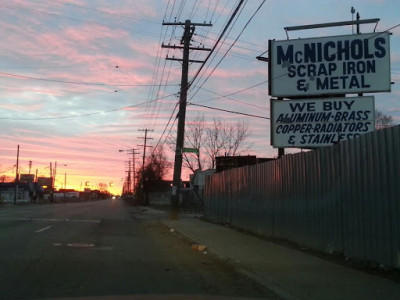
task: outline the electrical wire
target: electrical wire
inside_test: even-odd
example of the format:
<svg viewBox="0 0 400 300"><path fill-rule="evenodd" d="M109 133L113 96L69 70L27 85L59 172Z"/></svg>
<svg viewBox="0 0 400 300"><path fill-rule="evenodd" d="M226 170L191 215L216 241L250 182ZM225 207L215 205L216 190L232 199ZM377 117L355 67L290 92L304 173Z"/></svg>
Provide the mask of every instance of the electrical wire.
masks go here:
<svg viewBox="0 0 400 300"><path fill-rule="evenodd" d="M95 83L79 81L75 81L63 80L48 78L43 78L32 76L23 75L10 73L2 72L0 72L0 76L3 75L3 76L19 78L24 79L36 80L41 81L52 82L68 84L84 85L93 86L117 87L146 87L157 86L159 85L149 84L121 84L107 83L109 84L101 83ZM179 86L176 84L166 85L169 86Z"/></svg>
<svg viewBox="0 0 400 300"><path fill-rule="evenodd" d="M269 120L270 119L269 117L265 117L256 115L239 112L230 110L222 109L223 108L212 107L204 105L193 103L189 103L188 105L196 106L205 108L213 110L221 111L233 114L242 115L250 117L265 119Z"/></svg>
<svg viewBox="0 0 400 300"><path fill-rule="evenodd" d="M66 119L82 117L85 117L112 112L129 109L130 108L137 107L148 103L149 101L146 101L141 103L113 109L102 111L95 112L91 113L81 114L70 116L47 117L35 118L14 118L0 117L0 120L4 120L23 121L36 121L47 120ZM177 94L174 93L157 99L151 100L151 102L153 102L161 100Z"/></svg>
<svg viewBox="0 0 400 300"><path fill-rule="evenodd" d="M244 2L244 0L240 0L234 11L222 31L219 37L209 53L200 67L197 71L190 83L190 84L194 84L193 83L199 75L202 70L207 62L213 54L226 32L238 13L242 6Z"/></svg>
<svg viewBox="0 0 400 300"><path fill-rule="evenodd" d="M228 96L222 95L207 89L201 87L201 89L208 92L219 96L208 100L200 101L195 102L198 103L202 103L211 101L217 99L224 98L229 100L232 101L246 105L261 109L265 110L269 110L267 108L263 107L253 104L243 101L231 98Z"/></svg>
<svg viewBox="0 0 400 300"><path fill-rule="evenodd" d="M256 84L249 87L244 88L229 94L225 95L220 95L220 96L205 100L201 101L196 101L196 103L200 103L207 102L218 99L223 98L228 98L231 96L241 93L259 86L268 83L268 80L266 80ZM217 94L217 93L211 91L203 88L200 88L212 93Z"/></svg>
<svg viewBox="0 0 400 300"><path fill-rule="evenodd" d="M158 146L159 146L160 142L164 135L172 119L175 114L176 108L178 107L179 103L178 101L175 106L173 112L172 110L171 116L170 116L168 121L156 145L153 149L153 154L155 150ZM166 142L164 141L162 145ZM171 127L172 129L172 126Z"/></svg>
<svg viewBox="0 0 400 300"><path fill-rule="evenodd" d="M15 6L9 6L0 4L0 7L7 9L18 11L24 11L28 13L36 13L48 15L54 17L65 20L70 21L82 23L86 23L96 25L113 29L123 30L135 32L143 34L147 36L157 36L155 33L147 31L135 29L128 27L112 25L100 22L97 22L78 18L65 16L58 14L45 11L28 8L26 8Z"/></svg>
<svg viewBox="0 0 400 300"><path fill-rule="evenodd" d="M235 40L222 57L217 64L213 69L203 81L203 83L197 89L191 97L191 99L196 95L199 90L207 81L221 63L225 58L228 53L232 48L233 46L237 41L243 33L244 31L262 7L265 4L266 0L263 0L256 10L250 18L246 23ZM194 80L194 79L190 82L192 83Z"/></svg>

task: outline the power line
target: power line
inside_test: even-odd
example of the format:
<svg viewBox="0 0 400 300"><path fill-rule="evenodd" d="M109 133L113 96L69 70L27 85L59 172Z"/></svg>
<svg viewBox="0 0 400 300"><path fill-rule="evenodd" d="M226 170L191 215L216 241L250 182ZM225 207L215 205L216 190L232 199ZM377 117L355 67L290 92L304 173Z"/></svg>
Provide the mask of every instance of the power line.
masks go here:
<svg viewBox="0 0 400 300"><path fill-rule="evenodd" d="M41 81L52 82L69 84L84 85L95 86L116 87L145 87L160 86L157 84L158 85L152 84L115 84L111 83L107 84L103 83L95 83L79 81L59 80L60 79L44 78L17 74L2 72L0 72L0 75L24 79L28 79ZM168 84L164 86L179 86L176 84Z"/></svg>
<svg viewBox="0 0 400 300"><path fill-rule="evenodd" d="M242 104L254 107L265 110L267 110L267 108L263 107L253 104L243 101L231 98L227 96L222 95L207 89L200 87L201 89L213 94L220 96L207 100L202 101L198 101L197 103L201 102L202 103L210 101L216 99L225 98L231 101L237 102Z"/></svg>
<svg viewBox="0 0 400 300"><path fill-rule="evenodd" d="M134 17L126 14L116 13L108 11L100 10L102 9L97 9L92 7L88 7L80 4L72 3L63 3L51 2L54 4L61 6L66 6L66 5L75 7L80 9L94 11L104 14L107 14L111 16L114 16L126 18L134 20L141 21L145 22L159 25L159 22L151 21L147 20L143 20L137 17Z"/></svg>
<svg viewBox="0 0 400 300"><path fill-rule="evenodd" d="M269 81L267 80L261 82L256 84L249 87L244 88L229 94L225 95L220 95L219 97L215 97L207 100L199 101L195 102L198 103L208 102L210 101L222 98L226 98L230 99L229 97L246 91L259 86L262 85L266 84ZM217 93L211 91L201 87L200 88L212 93L217 94Z"/></svg>
<svg viewBox="0 0 400 300"><path fill-rule="evenodd" d="M193 83L199 75L203 68L214 52L216 48L219 44L223 37L239 11L244 1L245 0L241 0L235 9L233 13L229 19L227 23L223 29L219 37L209 53L205 59L203 63L197 71L195 75L189 84L189 85Z"/></svg>
<svg viewBox="0 0 400 300"><path fill-rule="evenodd" d="M234 114L247 116L250 117L265 119L270 120L270 118L256 115L250 114L234 111L224 109L213 107L208 106L199 104L192 103L188 103L188 105L191 105L205 108L214 110L221 111Z"/></svg>
<svg viewBox="0 0 400 300"><path fill-rule="evenodd" d="M179 101L178 101L175 106L173 111L172 112L170 117L161 135L156 145L153 149L156 149L158 146L166 131L170 123L172 118L175 114L176 108L178 107L179 103ZM164 140L164 142L163 145L165 142ZM176 118L175 119L176 121ZM171 127L172 129L172 126Z"/></svg>
<svg viewBox="0 0 400 300"><path fill-rule="evenodd" d="M266 0L263 0L256 10L250 18L246 23L235 40L234 41L222 57L217 64L204 80L203 82L197 90L192 96L191 99L195 96L201 87L206 83L209 78L214 72L220 64L225 58L228 53L232 48L234 45L238 40L243 33L244 31L262 7L265 4ZM194 80L194 79L191 82L191 84Z"/></svg>
<svg viewBox="0 0 400 300"><path fill-rule="evenodd" d="M6 117L0 118L0 120L26 121L34 121L47 120L66 119L82 117L86 117L101 114L123 110L143 105L148 103L149 102L153 102L161 100L171 96L176 95L176 93L174 93L154 100L142 102L142 103L132 105L113 109L102 111L90 113L76 115L70 116L47 117L37 118L4 118Z"/></svg>
<svg viewBox="0 0 400 300"><path fill-rule="evenodd" d="M25 8L16 6L12 6L0 5L0 7L2 7L8 9L19 11L32 12L41 14L45 14L54 17L75 22L80 22L87 23L114 29L119 29L136 32L147 35L155 36L156 34L152 32L142 30L138 30L127 27L121 26L112 25L104 23L92 21L87 20L78 18L65 16L58 14L45 11L28 8Z"/></svg>

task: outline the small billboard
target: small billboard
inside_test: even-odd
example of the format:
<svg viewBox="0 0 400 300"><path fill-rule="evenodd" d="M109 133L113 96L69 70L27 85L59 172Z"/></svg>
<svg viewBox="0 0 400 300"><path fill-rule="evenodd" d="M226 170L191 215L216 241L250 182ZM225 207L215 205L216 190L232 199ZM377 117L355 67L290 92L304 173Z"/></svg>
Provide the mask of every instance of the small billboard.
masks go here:
<svg viewBox="0 0 400 300"><path fill-rule="evenodd" d="M20 182L29 183L33 183L34 181L35 175L31 174L20 174L19 176L19 180Z"/></svg>
<svg viewBox="0 0 400 300"><path fill-rule="evenodd" d="M374 96L367 96L365 97L351 97L297 100L271 100L271 144L275 147L283 148L287 147L306 148L313 148L331 145L341 141L357 137L368 132L374 131L375 122L374 109Z"/></svg>
<svg viewBox="0 0 400 300"><path fill-rule="evenodd" d="M53 184L53 178L49 177L38 177L37 181L38 185L42 186L46 186L47 188L51 188Z"/></svg>
<svg viewBox="0 0 400 300"><path fill-rule="evenodd" d="M300 97L324 95L337 95L353 93L390 92L391 87L390 72L390 57L389 32L337 36L277 41L273 40L269 41L269 95L276 97Z"/></svg>

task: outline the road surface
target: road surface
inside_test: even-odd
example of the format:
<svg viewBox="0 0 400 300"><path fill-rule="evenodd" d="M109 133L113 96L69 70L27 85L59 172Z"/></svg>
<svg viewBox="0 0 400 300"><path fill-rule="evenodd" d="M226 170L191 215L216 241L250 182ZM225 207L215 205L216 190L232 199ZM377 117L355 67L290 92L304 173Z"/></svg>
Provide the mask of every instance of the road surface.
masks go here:
<svg viewBox="0 0 400 300"><path fill-rule="evenodd" d="M156 220L144 218L139 209L125 205L123 201L109 199L101 201L44 205L0 206L0 299L24 299L118 295L165 295L178 294L201 295L214 295L276 299L272 292L235 272L232 267L212 256L193 251L185 241L170 232Z"/></svg>

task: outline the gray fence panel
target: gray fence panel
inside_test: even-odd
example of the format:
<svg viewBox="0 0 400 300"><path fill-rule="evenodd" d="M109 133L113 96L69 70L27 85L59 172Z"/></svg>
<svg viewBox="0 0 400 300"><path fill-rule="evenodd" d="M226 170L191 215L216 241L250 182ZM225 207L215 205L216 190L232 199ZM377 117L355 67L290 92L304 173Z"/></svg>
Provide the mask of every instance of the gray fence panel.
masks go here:
<svg viewBox="0 0 400 300"><path fill-rule="evenodd" d="M399 268L400 264L400 126L396 126L318 150L294 155L286 155L281 159L257 165L235 169L215 174L207 178L204 196L204 209L205 217L211 220L232 225L263 235L288 239L303 245L330 253L338 252L350 257L384 264Z"/></svg>

